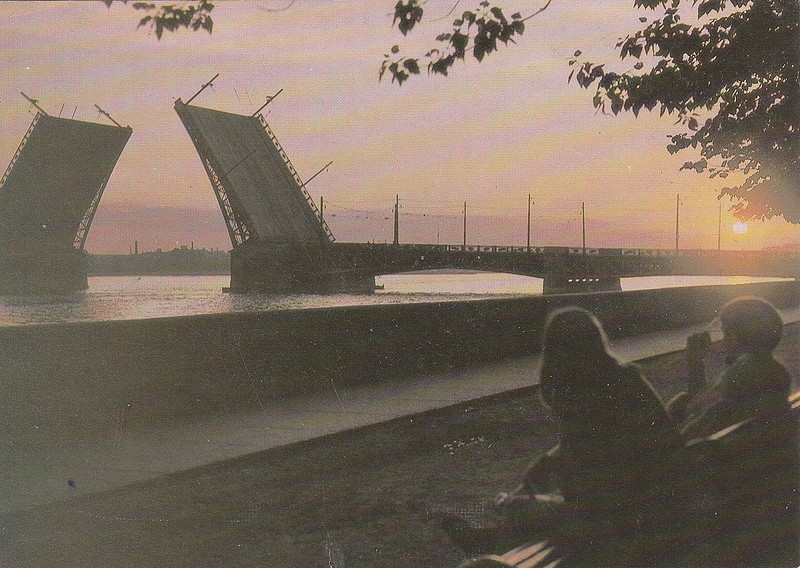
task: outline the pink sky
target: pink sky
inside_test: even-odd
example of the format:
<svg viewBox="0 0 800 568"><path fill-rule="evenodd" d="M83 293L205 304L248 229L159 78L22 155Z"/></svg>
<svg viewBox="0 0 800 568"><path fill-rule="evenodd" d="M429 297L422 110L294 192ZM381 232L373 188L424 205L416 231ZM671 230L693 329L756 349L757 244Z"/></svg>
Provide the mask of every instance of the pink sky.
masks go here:
<svg viewBox="0 0 800 568"><path fill-rule="evenodd" d="M297 1L286 11L274 12L288 1L218 2L213 33L180 31L157 40L144 29L136 30L139 14L129 6L115 5L109 10L100 2L44 3L0 2L0 167L7 166L33 115L20 90L37 99L49 113L71 117L103 122L93 105L97 103L135 131L108 185L87 242L87 251L99 253L127 252L135 239L143 251L193 242L200 247L229 249L230 243L213 192L194 149L172 107L176 97L186 99L217 72L221 77L194 104L250 115L277 89L285 90L268 108L267 119L303 178L308 178L331 159L335 163L307 187L314 199L325 196L327 221L339 241L391 240L393 196L400 194L402 241L460 243L462 202L468 201L468 241L477 244L524 244L527 194L533 195L533 242L554 245L580 245L580 208L586 202L588 246L674 247L675 195L681 194L681 245L690 248L716 248L719 181L678 169L692 154L669 155L665 146L675 118L650 115L609 117L594 113L590 93L567 83L569 57L580 48L586 57L625 70L614 58L615 41L638 28L640 15L629 0L606 0L588 5L557 0L532 21L518 43L477 62L455 65L449 78L420 76L400 87L377 78L382 55L397 42L410 54L423 54L452 17L432 23L451 9L454 0L429 0L425 8L429 21L405 39L391 25L392 1ZM746 234L733 233L733 216L723 211L722 248L758 248L800 241L800 229L780 219L749 224ZM536 3L503 0L507 12L533 13Z"/></svg>

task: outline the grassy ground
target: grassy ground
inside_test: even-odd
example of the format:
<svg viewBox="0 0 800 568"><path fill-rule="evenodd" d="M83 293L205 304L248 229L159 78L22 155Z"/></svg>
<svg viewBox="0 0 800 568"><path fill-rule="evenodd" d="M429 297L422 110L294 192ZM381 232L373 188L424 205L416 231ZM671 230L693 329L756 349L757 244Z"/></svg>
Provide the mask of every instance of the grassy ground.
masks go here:
<svg viewBox="0 0 800 568"><path fill-rule="evenodd" d="M349 568L363 566L454 566L464 558L428 518L431 510L460 508L465 514L482 514L489 498L499 490L513 487L530 458L555 443L556 427L540 404L534 388L521 390L240 458L72 501L0 518L0 566L115 566L249 566ZM683 357L673 354L643 362L646 374L666 397L678 390ZM778 353L797 378L800 373L798 325L790 326Z"/></svg>

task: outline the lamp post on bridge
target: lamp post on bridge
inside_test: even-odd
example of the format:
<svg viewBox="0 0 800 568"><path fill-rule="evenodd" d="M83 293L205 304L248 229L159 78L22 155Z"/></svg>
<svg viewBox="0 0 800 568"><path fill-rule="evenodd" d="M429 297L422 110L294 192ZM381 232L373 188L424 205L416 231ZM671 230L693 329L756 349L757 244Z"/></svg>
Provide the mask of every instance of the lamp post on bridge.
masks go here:
<svg viewBox="0 0 800 568"><path fill-rule="evenodd" d="M582 246L583 254L586 254L586 238L585 215L585 202L582 202Z"/></svg>
<svg viewBox="0 0 800 568"><path fill-rule="evenodd" d="M396 199L394 211L394 228L393 243L395 246L399 245L399 194L396 194Z"/></svg>
<svg viewBox="0 0 800 568"><path fill-rule="evenodd" d="M531 204L532 206L531 194L528 194L527 219L527 252L530 253L531 249Z"/></svg>
<svg viewBox="0 0 800 568"><path fill-rule="evenodd" d="M676 194L676 208L675 231L675 248L676 254L679 250L679 228L680 206L680 198L679 194Z"/></svg>
<svg viewBox="0 0 800 568"><path fill-rule="evenodd" d="M463 208L463 250L466 251L467 241L467 203L465 200Z"/></svg>

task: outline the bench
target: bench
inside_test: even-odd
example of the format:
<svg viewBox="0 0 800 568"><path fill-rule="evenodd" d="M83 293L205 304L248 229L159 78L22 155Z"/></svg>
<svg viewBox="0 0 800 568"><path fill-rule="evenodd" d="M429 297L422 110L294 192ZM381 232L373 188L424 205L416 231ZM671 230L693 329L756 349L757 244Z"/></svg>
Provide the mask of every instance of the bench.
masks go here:
<svg viewBox="0 0 800 568"><path fill-rule="evenodd" d="M564 560L557 550L556 546L552 545L547 541L540 541L519 546L501 555L484 555L468 560L461 564L459 568L554 568Z"/></svg>
<svg viewBox="0 0 800 568"><path fill-rule="evenodd" d="M768 432L760 431L752 420L746 420L725 428L709 436L687 441L685 463L695 468L702 468L716 463L733 464L725 471L708 470L707 482L716 486L717 491L722 497L716 505L718 509L710 517L720 520L715 533L723 535L727 542L716 551L740 562L743 555L757 555L760 551L752 549L752 542L745 538L738 538L743 544L737 549L735 540L737 535L726 530L731 521L731 510L734 515L741 516L743 499L749 498L747 494L726 496L731 484L741 485L742 478L750 482L758 472L751 471L764 465L743 459L743 452L772 443L786 445L787 439L781 437L781 431L794 439L793 451L794 475L781 478L797 487L797 434L800 421L800 390L789 397L791 412L788 418L779 423L770 425ZM458 568L554 568L560 564L568 565L569 551L560 549L556 544L543 540L524 544L502 554L486 554L464 561ZM784 557L779 552L779 558L771 557L775 563L763 564L763 559L759 560L759 565L794 566L800 551L789 550ZM687 549L675 544L675 564L679 565L686 560ZM738 520L740 524L750 525L748 518ZM754 509L745 509L749 515L755 515ZM797 534L789 535L796 542ZM795 489L795 501L799 497ZM722 558L722 565L728 561Z"/></svg>

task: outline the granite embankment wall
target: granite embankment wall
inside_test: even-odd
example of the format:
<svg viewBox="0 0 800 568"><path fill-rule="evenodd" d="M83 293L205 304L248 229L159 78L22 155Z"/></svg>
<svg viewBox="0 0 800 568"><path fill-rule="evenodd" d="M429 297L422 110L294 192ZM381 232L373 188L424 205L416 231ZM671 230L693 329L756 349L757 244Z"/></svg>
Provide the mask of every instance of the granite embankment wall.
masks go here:
<svg viewBox="0 0 800 568"><path fill-rule="evenodd" d="M536 350L546 314L555 307L578 304L597 313L611 336L633 335L708 320L727 299L744 294L762 295L781 307L798 304L798 285L794 282L762 284L520 298L466 302L368 306L192 316L146 320L60 324L0 328L0 439L6 443L59 443L77 438L112 435L123 428L160 427L200 417L255 407L272 397L303 394L348 384L391 380Z"/></svg>

